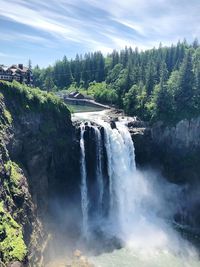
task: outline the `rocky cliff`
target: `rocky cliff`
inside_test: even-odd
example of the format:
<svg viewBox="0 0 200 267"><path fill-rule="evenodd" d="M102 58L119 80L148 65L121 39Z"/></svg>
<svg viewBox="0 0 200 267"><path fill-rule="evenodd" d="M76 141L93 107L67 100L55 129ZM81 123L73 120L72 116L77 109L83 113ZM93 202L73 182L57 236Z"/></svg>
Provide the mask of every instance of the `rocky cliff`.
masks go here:
<svg viewBox="0 0 200 267"><path fill-rule="evenodd" d="M184 182L182 183L188 182L190 183L199 182L200 178L199 174L200 172L199 156L200 150L200 117L189 120L183 120L179 122L173 126L166 126L163 122L159 122L150 127L146 127L136 126L134 124L130 125L130 131L132 132L132 136L135 143L136 151L137 163L140 165L148 164L152 164L160 166L168 178L172 181L179 183Z"/></svg>
<svg viewBox="0 0 200 267"><path fill-rule="evenodd" d="M200 166L199 162L200 148L200 117L189 120L183 120L178 123L173 127L165 127L162 123L158 123L152 127L151 132L152 140L161 153L166 167L169 168L169 172L171 172L173 179L178 179L189 182L199 182L200 178Z"/></svg>
<svg viewBox="0 0 200 267"><path fill-rule="evenodd" d="M200 185L200 117L189 120L183 120L172 126L166 126L163 122L159 122L151 126L137 125L133 123L129 125L133 140L135 145L136 160L139 167L153 166L161 171L164 176L172 182L181 185L183 192L183 199L180 200L181 213L176 217L177 221L192 228L200 237L200 212L199 214L200 206L199 193Z"/></svg>
<svg viewBox="0 0 200 267"><path fill-rule="evenodd" d="M42 92L38 89L32 89L16 83L11 83L0 82L0 193L0 260L7 263L17 261L23 262L24 265L29 261L35 266L41 264L41 255L42 247L47 236L42 228L42 224L46 216L50 214L49 204L58 194L61 198L66 195L70 198L78 195L79 185L78 179L79 175L78 147L75 138L74 129L71 122L70 113L64 103L52 95Z"/></svg>

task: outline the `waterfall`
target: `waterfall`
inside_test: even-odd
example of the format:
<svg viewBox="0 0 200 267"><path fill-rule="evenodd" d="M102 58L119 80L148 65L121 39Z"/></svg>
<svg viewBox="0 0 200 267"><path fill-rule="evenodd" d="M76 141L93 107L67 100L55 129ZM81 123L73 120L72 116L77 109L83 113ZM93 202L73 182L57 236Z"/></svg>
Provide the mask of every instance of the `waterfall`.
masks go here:
<svg viewBox="0 0 200 267"><path fill-rule="evenodd" d="M192 257L196 255L195 251L190 249L187 242L184 242L171 226L171 222L177 210L176 205L178 193L177 187L155 176L149 171L140 171L136 169L134 145L128 129L124 122L116 122L116 128L111 128L110 124L104 121L97 119L96 124L88 123L86 128L82 123L80 136L81 158L81 199L83 232L83 236L87 238L88 244L95 247L97 241L97 248L101 242L104 249L107 243L115 246L115 241L124 247L123 248L112 252L102 254L105 259L105 264L101 259L101 254L96 256L97 260L97 266L105 267L110 266L166 266L166 261L168 266L199 266L199 262L196 264L185 264L185 258L179 260L176 255L186 254ZM116 257L116 261L112 260ZM83 134L87 131L86 135Z"/></svg>
<svg viewBox="0 0 200 267"><path fill-rule="evenodd" d="M125 144L126 153L124 154L128 155L127 164L131 171L135 171L136 167L135 160L135 151L132 139L127 127L125 125L118 122L116 123L117 127L117 128L121 135L124 141L124 146Z"/></svg>
<svg viewBox="0 0 200 267"><path fill-rule="evenodd" d="M102 215L103 196L104 192L104 185L102 169L102 153L103 155L102 146L102 140L101 133L98 127L92 127L94 128L96 143L96 177L98 188L98 201L97 206L98 204L98 209L99 215Z"/></svg>
<svg viewBox="0 0 200 267"><path fill-rule="evenodd" d="M134 147L128 128L121 122L116 123L116 128L112 129L109 123L98 121L98 123L104 128L104 144L100 130L97 126L92 126L89 122L88 127L93 128L93 132L95 140L96 152L96 167L96 182L98 190L97 191L97 203L91 203L97 210L99 219L101 219L104 199L104 190L109 190L109 218L106 219L113 225L115 225L115 230L123 235L125 234L131 223L133 216L134 210L137 206L137 200L138 196L135 195L135 190L139 190L140 182L134 173L136 173L135 156ZM81 171L82 177L81 194L82 202L83 224L83 232L84 236L89 231L88 214L88 198L89 200L87 185L87 176L84 141L84 132L85 130L84 125L81 125L81 136L80 140L81 152ZM107 172L109 181L108 188L104 188L104 178L102 170L102 164L103 146L105 147L107 162Z"/></svg>
<svg viewBox="0 0 200 267"><path fill-rule="evenodd" d="M115 129L111 129L109 124L104 123L104 127L106 139L106 149L108 161L108 170L110 186L110 220L114 222L115 226L118 228L115 230L125 235L125 231L128 229L134 208L135 199L134 192L135 185L134 182L134 173L136 172L135 159L134 146L129 132L126 126L121 123L117 123Z"/></svg>
<svg viewBox="0 0 200 267"><path fill-rule="evenodd" d="M86 164L85 155L85 148L84 137L85 127L83 123L80 127L80 140L81 158L81 204L83 220L82 223L82 229L83 235L87 240L88 238L89 233L88 222L88 206L89 202L88 199L87 180Z"/></svg>

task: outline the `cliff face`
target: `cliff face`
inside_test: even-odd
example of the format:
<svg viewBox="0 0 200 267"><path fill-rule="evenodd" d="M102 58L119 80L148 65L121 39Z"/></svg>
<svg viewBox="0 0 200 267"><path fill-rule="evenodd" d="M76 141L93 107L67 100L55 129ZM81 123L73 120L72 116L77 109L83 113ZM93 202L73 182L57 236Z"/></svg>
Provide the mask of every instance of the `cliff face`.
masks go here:
<svg viewBox="0 0 200 267"><path fill-rule="evenodd" d="M40 254L42 249L39 244L42 244L46 237L41 224L49 212L49 202L58 196L61 198L67 195L70 198L78 195L79 187L79 168L78 145L75 138L74 129L71 122L70 114L66 106L56 98L48 94L43 93L39 90L29 89L21 85L0 82L0 89L0 185L0 211L4 219L0 220L0 259L6 262L19 261L26 262L28 258L38 262L41 260ZM21 246L21 252L13 251L9 242L9 238L10 228L13 234L17 231ZM10 220L10 224L6 222ZM35 262L33 266L37 266Z"/></svg>
<svg viewBox="0 0 200 267"><path fill-rule="evenodd" d="M150 127L131 124L129 128L135 145L136 153L136 158L138 165L155 165L159 166L170 180L179 183L192 183L199 182L200 177L199 174L200 168L199 164L200 142L200 117L189 120L183 120L179 122L174 126L167 126L163 123L159 122Z"/></svg>
<svg viewBox="0 0 200 267"><path fill-rule="evenodd" d="M194 119L188 120L183 120L179 122L176 126L172 127L165 127L161 124L158 124L153 127L151 131L152 140L158 150L161 154L161 160L163 160L172 176L172 179L176 180L176 179L184 182L186 181L190 183L200 182L200 166L199 162L200 148L200 117Z"/></svg>
<svg viewBox="0 0 200 267"><path fill-rule="evenodd" d="M155 124L151 127L141 128L134 128L130 129L133 139L135 143L137 161L139 165L150 164L159 165L168 178L173 181L179 183L184 182L192 183L199 182L200 178L200 166L199 162L200 144L200 117L189 120L183 120L178 123L174 126L166 126L163 122L159 122Z"/></svg>
<svg viewBox="0 0 200 267"><path fill-rule="evenodd" d="M198 228L198 232L200 233L200 212L199 214L200 205L199 195L200 181L200 117L189 120L182 120L174 126L167 126L160 122L155 124L151 127L142 128L134 127L130 128L135 145L136 159L137 164L142 167L147 165L154 166L162 171L163 175L171 181L171 182L180 184L184 187L183 194L183 199L179 201L182 206L182 213L179 217L178 221L185 224L192 226L192 228Z"/></svg>
<svg viewBox="0 0 200 267"><path fill-rule="evenodd" d="M198 149L200 146L200 117L199 117L189 120L183 120L179 122L173 127L165 127L162 123L158 123L153 126L152 131L152 138L158 143L167 142L171 145L169 146L181 149L193 151L194 149Z"/></svg>

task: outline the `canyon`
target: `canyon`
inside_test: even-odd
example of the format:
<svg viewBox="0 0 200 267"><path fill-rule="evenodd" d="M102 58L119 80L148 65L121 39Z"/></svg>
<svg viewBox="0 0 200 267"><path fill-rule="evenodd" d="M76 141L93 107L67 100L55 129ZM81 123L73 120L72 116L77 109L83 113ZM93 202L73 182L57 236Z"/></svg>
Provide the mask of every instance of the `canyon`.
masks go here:
<svg viewBox="0 0 200 267"><path fill-rule="evenodd" d="M200 119L183 120L174 125L169 126L161 122L153 125L146 124L134 118L126 118L120 115L115 117L98 112L97 119L91 114L74 119L63 102L44 93L39 96L34 91L1 82L0 87L0 180L1 218L0 244L3 244L0 259L11 266L18 261L23 266L44 266L57 257L65 253L69 255L79 246L86 254L88 250L95 252L91 257L94 262L103 260L94 255L105 255L109 251L117 251L125 253L127 240L132 241L136 250L141 248L141 242L145 245L145 240L136 234L140 232L152 238L159 233L179 244L176 238L176 233L186 239L199 246L200 221L198 192L199 186L199 169L198 158L200 146ZM20 244L20 250L13 249L9 239ZM168 243L162 242L154 245L153 249L158 246L168 247ZM184 251L187 255L189 245L185 245ZM190 266L197 266L198 262L194 261ZM166 220L171 220L169 229ZM132 224L138 231L133 231ZM180 265L182 261L178 261L176 266ZM170 254L170 261L174 257ZM132 232L133 238L129 238Z"/></svg>

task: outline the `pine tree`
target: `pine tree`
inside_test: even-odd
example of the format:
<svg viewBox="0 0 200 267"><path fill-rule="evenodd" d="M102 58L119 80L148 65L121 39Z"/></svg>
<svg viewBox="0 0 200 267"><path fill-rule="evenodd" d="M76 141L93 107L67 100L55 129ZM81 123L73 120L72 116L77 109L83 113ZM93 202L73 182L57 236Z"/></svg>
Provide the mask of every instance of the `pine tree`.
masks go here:
<svg viewBox="0 0 200 267"><path fill-rule="evenodd" d="M194 92L194 77L192 61L192 51L193 50L189 49L186 54L180 69L179 73L178 88L176 93L175 94L176 105L177 111L177 115L181 117L186 117L191 116L194 110L193 100Z"/></svg>
<svg viewBox="0 0 200 267"><path fill-rule="evenodd" d="M153 90L155 78L155 66L152 61L148 64L146 72L146 83L147 95L150 96Z"/></svg>
<svg viewBox="0 0 200 267"><path fill-rule="evenodd" d="M195 52L193 62L194 78L195 78L194 85L194 104L196 112L199 113L200 111L200 48L197 48Z"/></svg>
<svg viewBox="0 0 200 267"><path fill-rule="evenodd" d="M28 61L28 69L31 70L32 70L32 63L30 58Z"/></svg>

